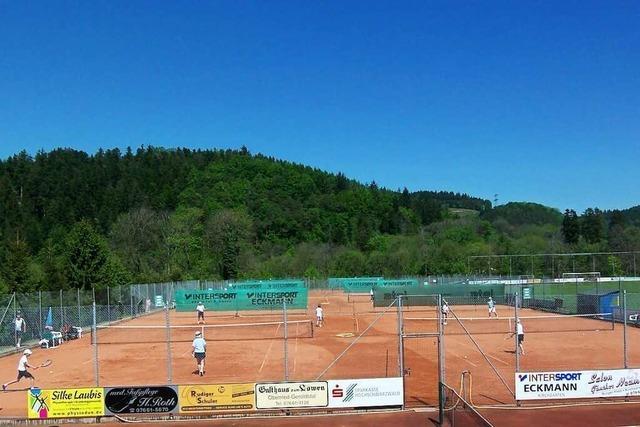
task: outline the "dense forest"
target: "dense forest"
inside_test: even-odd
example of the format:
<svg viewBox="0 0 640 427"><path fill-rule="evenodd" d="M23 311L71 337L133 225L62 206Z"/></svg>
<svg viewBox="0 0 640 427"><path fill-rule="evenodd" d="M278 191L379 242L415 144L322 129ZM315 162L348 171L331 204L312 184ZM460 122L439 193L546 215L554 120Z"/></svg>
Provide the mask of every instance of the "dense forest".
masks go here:
<svg viewBox="0 0 640 427"><path fill-rule="evenodd" d="M381 189L376 183L358 183L341 173L335 174L241 150L199 150L141 147L134 151L102 150L93 155L70 149L59 149L30 156L25 151L0 162L0 291L100 287L135 282L165 281L194 278L213 279L379 275L390 277L417 275L480 273L499 274L515 273L519 267L498 262L485 268L485 261L477 265L468 258L475 255L623 251L640 249L640 206L621 211L602 211L595 208L579 213L569 209L564 212L533 203L511 203L493 207L489 201L459 193ZM631 258L606 259L607 274L631 271ZM542 275L547 261L540 257L522 269ZM593 268L587 262L577 267L587 272Z"/></svg>

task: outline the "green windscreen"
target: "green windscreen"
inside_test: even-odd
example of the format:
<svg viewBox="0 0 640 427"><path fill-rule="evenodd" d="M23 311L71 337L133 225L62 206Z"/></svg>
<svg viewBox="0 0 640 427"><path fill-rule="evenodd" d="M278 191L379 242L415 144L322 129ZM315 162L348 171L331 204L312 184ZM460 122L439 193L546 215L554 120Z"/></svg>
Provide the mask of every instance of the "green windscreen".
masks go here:
<svg viewBox="0 0 640 427"><path fill-rule="evenodd" d="M222 289L210 290L175 290L176 311L194 311L198 302L202 302L207 310L214 311L274 310L282 309L284 302L288 309L307 309L308 295L307 289L300 281L300 285L276 286L272 283L267 284L263 283L242 283Z"/></svg>

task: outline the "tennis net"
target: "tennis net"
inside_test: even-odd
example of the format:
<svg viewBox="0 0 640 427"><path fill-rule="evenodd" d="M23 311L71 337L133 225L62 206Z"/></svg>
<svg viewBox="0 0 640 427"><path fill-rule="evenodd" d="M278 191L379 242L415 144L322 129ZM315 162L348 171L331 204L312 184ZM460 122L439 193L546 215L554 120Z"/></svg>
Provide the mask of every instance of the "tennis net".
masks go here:
<svg viewBox="0 0 640 427"><path fill-rule="evenodd" d="M525 333L566 332L613 330L615 325L612 313L595 313L593 314L563 315L533 316L523 316L519 317L524 329ZM460 317L456 318L449 314L445 328L445 334L452 335L465 334L465 328L472 334L504 334L513 333L515 329L515 317L509 317L490 318L484 317ZM437 331L437 317L408 317L403 318L405 331L409 333L420 332L430 332Z"/></svg>
<svg viewBox="0 0 640 427"><path fill-rule="evenodd" d="M195 336L195 332L200 332L205 340L212 341L233 341L256 340L284 339L286 330L286 338L313 338L313 322L309 320L296 320L286 322L264 322L204 325L192 326L172 325L168 327L164 325L105 325L96 327L96 343L101 344L125 344L171 342L191 342Z"/></svg>

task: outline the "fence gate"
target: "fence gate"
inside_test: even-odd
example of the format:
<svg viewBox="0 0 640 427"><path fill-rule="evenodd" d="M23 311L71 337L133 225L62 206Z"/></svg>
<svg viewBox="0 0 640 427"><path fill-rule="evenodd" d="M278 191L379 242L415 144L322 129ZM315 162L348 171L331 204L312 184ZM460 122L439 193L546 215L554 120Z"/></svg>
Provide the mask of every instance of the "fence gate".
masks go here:
<svg viewBox="0 0 640 427"><path fill-rule="evenodd" d="M438 336L437 332L409 332L403 334L402 339L404 371L405 391L405 406L409 407L426 406L437 407L439 400L438 388L439 380L438 349Z"/></svg>

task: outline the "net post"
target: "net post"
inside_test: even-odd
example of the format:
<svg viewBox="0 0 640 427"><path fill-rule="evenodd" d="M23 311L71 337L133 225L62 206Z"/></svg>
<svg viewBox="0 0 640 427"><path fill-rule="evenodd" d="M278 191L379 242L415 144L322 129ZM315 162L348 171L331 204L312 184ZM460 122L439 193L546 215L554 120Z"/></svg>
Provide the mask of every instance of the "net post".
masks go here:
<svg viewBox="0 0 640 427"><path fill-rule="evenodd" d="M288 336L287 313L286 303L287 302L283 301L283 309L284 331L284 380L288 382L288 341L287 343Z"/></svg>
<svg viewBox="0 0 640 427"><path fill-rule="evenodd" d="M172 363L171 340L171 335L170 320L168 304L165 308L165 312L166 338L167 346L166 344L167 354L167 368L168 384L172 384Z"/></svg>
<svg viewBox="0 0 640 427"><path fill-rule="evenodd" d="M623 314L624 318L623 325L623 356L624 368L626 369L628 368L627 349L627 302L626 300L627 294L626 288L623 292Z"/></svg>
<svg viewBox="0 0 640 427"><path fill-rule="evenodd" d="M94 350L94 368L95 382L96 386L99 386L99 372L98 349L97 329L96 318L96 304L94 299L92 306L92 338Z"/></svg>
<svg viewBox="0 0 640 427"><path fill-rule="evenodd" d="M515 321L514 325L515 331L515 360L516 366L515 364L515 369L516 375L520 370L520 354L518 332L518 323L519 317L518 313L519 297L519 293L516 291L514 295L514 312L515 318L514 316ZM516 399L516 405L521 406L520 401Z"/></svg>

